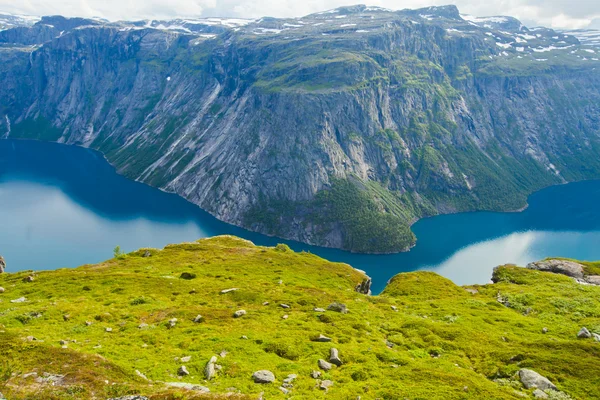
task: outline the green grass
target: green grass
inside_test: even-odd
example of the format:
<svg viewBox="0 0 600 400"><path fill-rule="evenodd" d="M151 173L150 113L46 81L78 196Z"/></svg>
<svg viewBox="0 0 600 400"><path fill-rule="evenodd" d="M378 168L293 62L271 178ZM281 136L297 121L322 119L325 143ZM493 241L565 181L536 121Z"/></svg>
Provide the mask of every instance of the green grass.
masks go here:
<svg viewBox="0 0 600 400"><path fill-rule="evenodd" d="M479 291L474 295L431 272L419 272L397 275L380 296L364 296L353 289L365 276L347 265L332 263L308 253L296 253L282 245L273 248L257 247L246 241L231 237L217 237L151 251L147 258L144 249L94 266L36 272L34 282L22 281L31 271L0 275L0 285L7 290L0 297L0 390L10 399L97 399L137 392L156 399L226 398L228 392L237 392L237 398L256 399L262 391L267 399L287 398L277 388L288 374L298 374L291 395L298 399L403 399L516 399L530 393L513 380L518 368L531 368L543 374L574 399L591 399L600 397L600 343L575 338L582 325L600 333L600 287L582 286L567 277L514 267L501 267L496 273L501 283L473 287ZM309 375L321 357L327 359L331 346L338 348L344 364L323 375L335 383L326 395ZM191 375L180 380L210 387L213 396L193 397L193 393L167 388L160 382L180 381L175 374L181 364L176 357L193 356L186 365ZM223 368L214 380L205 382L202 371L209 358L224 351L228 354L217 361ZM36 383L30 372L65 374L65 383L57 387ZM274 371L276 384L260 385L253 383L251 374L259 368ZM348 305L348 314L312 311L336 301ZM309 339L321 333L333 339L332 343L316 343ZM235 319L231 316L238 308L248 311L246 316ZM509 308L496 301L498 294L509 300ZM135 369L147 375L152 384L136 376ZM22 296L28 298L26 303L9 302ZM168 329L168 320L178 318L176 326ZM227 294L220 294L221 289L240 288ZM191 321L199 314L204 317L201 323ZM60 340L68 340L67 348L61 348ZM35 336L38 341L26 341L26 336ZM280 307L281 302L292 306L288 310Z"/></svg>

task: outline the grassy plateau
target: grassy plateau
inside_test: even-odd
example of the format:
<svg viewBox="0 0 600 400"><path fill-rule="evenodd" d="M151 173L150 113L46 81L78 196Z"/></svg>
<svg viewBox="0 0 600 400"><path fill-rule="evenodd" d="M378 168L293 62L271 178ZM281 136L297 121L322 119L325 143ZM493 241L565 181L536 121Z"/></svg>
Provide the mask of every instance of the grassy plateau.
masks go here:
<svg viewBox="0 0 600 400"><path fill-rule="evenodd" d="M106 399L138 393L151 399L429 399L508 399L533 398L533 389L525 389L515 374L522 368L532 369L551 380L560 391L549 391L549 399L600 399L600 343L592 339L579 339L577 335L582 326L600 334L600 287L579 284L569 277L511 266L502 266L495 271L496 284L461 287L431 272L406 273L394 277L382 294L373 297L356 292L355 288L366 276L345 264L332 263L308 253L295 253L283 244L273 248L259 247L241 239L224 236L154 249L144 249L97 264L62 270L0 274L0 370L0 391L8 399ZM330 348L337 348L342 364L326 372L318 367L319 359L330 361ZM275 376L274 383L256 384L251 376L258 370L270 370ZM173 387L172 382L200 385L210 389L210 393ZM216 376L208 381L205 376L206 363L216 355ZM327 309L333 303L345 304L347 313ZM320 388L325 379L334 383L326 390ZM331 338L331 342L314 341L320 335ZM283 382L291 374L298 375L290 384ZM310 374L319 370L323 376L315 380ZM242 317L233 318L237 310L247 311ZM595 271L599 264L588 264L589 271ZM184 365L189 375L177 374Z"/></svg>

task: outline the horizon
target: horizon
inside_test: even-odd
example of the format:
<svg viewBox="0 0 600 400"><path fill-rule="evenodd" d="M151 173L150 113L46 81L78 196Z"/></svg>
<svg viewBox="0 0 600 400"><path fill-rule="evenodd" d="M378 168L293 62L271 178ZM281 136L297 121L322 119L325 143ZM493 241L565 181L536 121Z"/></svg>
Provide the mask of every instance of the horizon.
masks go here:
<svg viewBox="0 0 600 400"><path fill-rule="evenodd" d="M72 18L76 17L105 20L110 22L127 21L155 20L225 18L251 20L257 20L263 18L297 19L313 14L350 6L363 5L396 11L420 9L430 7L456 6L461 14L478 17L509 16L519 19L525 26L533 27L542 26L555 29L600 29L600 7L594 6L592 11L584 16L571 16L562 11L549 17L541 16L535 17L532 6L526 6L517 12L510 8L476 6L472 0L456 0L450 4L433 0L425 2L421 0L411 0L404 2L402 8L393 7L390 0L376 0L367 4L355 3L344 3L338 0L314 0L304 7L268 7L269 12L261 14L264 9L261 5L265 3L273 3L269 0L263 0L255 7L249 8L247 0L174 0L173 5L161 4L162 0L155 0L146 5L134 6L133 10L105 11L106 7L110 8L114 0L105 0L103 5L91 6L92 3L99 3L99 0L85 0L78 2L82 7L74 7L69 0L61 0L50 3L44 2L44 6L34 6L39 0L31 0L22 5L15 5L6 0L0 0L0 14L22 17L40 18L46 16L61 16ZM535 3L539 0L515 0L514 2ZM556 3L564 3L564 0L556 0ZM194 7L182 7L183 3ZM277 3L289 3L285 0Z"/></svg>

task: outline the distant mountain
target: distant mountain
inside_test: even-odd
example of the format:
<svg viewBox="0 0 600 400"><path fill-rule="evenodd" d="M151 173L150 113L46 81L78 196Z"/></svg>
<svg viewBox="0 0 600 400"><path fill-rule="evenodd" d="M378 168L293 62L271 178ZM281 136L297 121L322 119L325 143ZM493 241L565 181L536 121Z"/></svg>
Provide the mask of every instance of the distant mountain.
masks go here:
<svg viewBox="0 0 600 400"><path fill-rule="evenodd" d="M420 217L471 210L516 210L525 206L528 193L549 185L600 177L600 43L595 31L560 32L545 28L528 28L512 17L480 17L461 15L455 6L396 11L359 5L331 10L298 18L245 20L221 18L109 22L96 19L45 17L36 22L25 19L0 34L0 135L64 142L99 149L123 175L183 196L224 221L267 234L360 252L392 252L407 249L416 241L408 226Z"/></svg>

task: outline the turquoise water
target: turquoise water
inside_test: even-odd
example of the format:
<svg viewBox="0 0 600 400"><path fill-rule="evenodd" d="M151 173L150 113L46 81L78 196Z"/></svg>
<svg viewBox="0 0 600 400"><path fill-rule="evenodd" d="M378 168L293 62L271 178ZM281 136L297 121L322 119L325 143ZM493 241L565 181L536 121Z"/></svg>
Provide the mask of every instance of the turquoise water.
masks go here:
<svg viewBox="0 0 600 400"><path fill-rule="evenodd" d="M530 207L522 213L503 213L481 212L440 216L419 221L413 228L418 238L417 246L409 252L391 255L362 255L321 248L264 236L222 223L192 204L178 197L123 178L97 153L91 150L50 143L26 141L0 140L0 253L7 259L8 271L53 269L99 262L112 257L112 249L117 245L127 252L142 247L163 247L167 244L193 240L220 234L238 235L261 245L286 243L296 250L307 250L331 260L345 262L365 271L374 279L374 292L382 290L388 279L400 272L426 269L437 272L459 284L487 283L494 267L503 263L523 264L549 256L571 257L586 260L600 260L600 181L589 181L548 188L532 195L529 200Z"/></svg>

